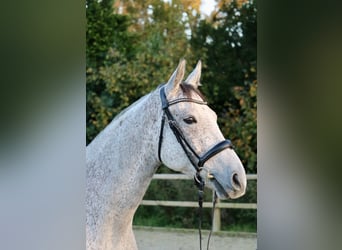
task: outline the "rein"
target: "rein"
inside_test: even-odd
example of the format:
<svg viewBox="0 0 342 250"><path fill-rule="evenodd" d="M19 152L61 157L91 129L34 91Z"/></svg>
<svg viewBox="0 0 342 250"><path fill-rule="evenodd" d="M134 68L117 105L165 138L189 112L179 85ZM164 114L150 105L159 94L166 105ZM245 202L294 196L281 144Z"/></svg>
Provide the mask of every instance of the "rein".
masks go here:
<svg viewBox="0 0 342 250"><path fill-rule="evenodd" d="M181 98L169 101L167 99L165 92L165 86L160 87L160 95L162 106L163 114L161 122L161 126L159 138L158 149L158 157L160 162L162 162L161 155L161 150L163 139L163 134L166 118L167 118L169 126L182 148L192 165L196 171L194 178L195 185L196 185L198 189L199 217L199 229L200 249L202 249L202 238L201 229L202 219L203 197L205 182L200 175L200 173L206 161L222 151L228 148L232 149L233 147L231 141L227 139L220 142L215 145L211 148L205 153L201 156L199 156L186 139L176 120L174 118L169 109L170 106L181 102L190 102L195 103L201 105L207 105L207 102L199 100L188 98ZM209 249L209 243L212 231L210 232L207 245L207 249ZM216 192L213 204L213 210L214 210L216 202ZM212 216L213 218L213 211Z"/></svg>

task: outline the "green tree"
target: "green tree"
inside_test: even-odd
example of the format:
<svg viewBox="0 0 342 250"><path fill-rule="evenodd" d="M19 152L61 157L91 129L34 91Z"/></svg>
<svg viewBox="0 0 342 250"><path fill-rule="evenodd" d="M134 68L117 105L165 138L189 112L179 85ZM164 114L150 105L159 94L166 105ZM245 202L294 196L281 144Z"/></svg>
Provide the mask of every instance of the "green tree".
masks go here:
<svg viewBox="0 0 342 250"><path fill-rule="evenodd" d="M211 19L200 21L197 31L192 37L191 41L193 53L200 55L207 55L204 57L203 86L203 91L218 114L220 126L225 136L233 141L236 150L246 169L247 173L257 173L257 101L256 95L257 91L256 42L256 35L257 9L255 1L221 1L219 5L221 7L212 15ZM256 230L256 210L223 210L222 215L222 220L227 221L229 225L248 225L249 228ZM256 202L256 181L249 181L246 195L239 199L239 202Z"/></svg>
<svg viewBox="0 0 342 250"><path fill-rule="evenodd" d="M161 83L165 82L177 65L180 58L190 57L190 46L185 32L186 28L181 20L183 8L180 4L170 4L160 0L140 1L128 2L124 7L132 13L129 17L118 14L119 10L113 10L109 0L107 5L99 7L100 3L95 4L95 15L88 18L89 32L97 34L99 41L94 42L92 38L88 40L90 46L96 45L89 53L89 60L87 71L87 101L87 123L87 141L90 142L111 120L116 114L142 96L146 94ZM112 27L113 33L107 28L109 34L102 34L102 29L108 26ZM102 36L108 37L102 41ZM107 11L100 11L105 7Z"/></svg>
<svg viewBox="0 0 342 250"><path fill-rule="evenodd" d="M256 69L256 1L247 1L243 4L239 4L234 1L223 1L220 8L213 16L211 20L201 20L197 31L192 38L191 42L194 54L205 55L204 62L204 69L202 80L205 84L203 86L203 90L210 102L221 117L219 121L225 135L230 138L236 145L236 149L247 167L249 172L256 172Z"/></svg>
<svg viewBox="0 0 342 250"><path fill-rule="evenodd" d="M188 73L200 58L203 63L202 79L203 85L202 90L207 97L212 107L218 114L220 126L225 136L233 141L238 153L249 173L256 173L256 91L257 87L256 74L256 2L237 3L228 1L221 1L219 8L212 16L212 20L201 20L198 10L200 1L176 0L167 3L162 0L133 1L87 0L87 140L87 144L123 109L161 83L165 82L177 65L180 58L186 58ZM145 224L162 226L166 224L184 227L192 227L197 223L192 208L171 208L141 207L134 218ZM196 191L191 182L163 182L153 181L146 195L146 199L161 199L196 200ZM244 223L254 228L256 223L256 211L236 211L222 212L223 219L233 224ZM245 202L256 202L256 185L252 183L248 187L248 194L241 199ZM210 219L210 210L205 210L204 215L205 227L209 229ZM206 198L208 202L211 196L207 189ZM168 172L167 168L162 168L158 171ZM151 214L156 216L151 219Z"/></svg>
<svg viewBox="0 0 342 250"><path fill-rule="evenodd" d="M98 1L96 0L86 0L87 27L86 32L86 56L87 104L87 112L86 116L87 122L87 144L108 124L114 113L112 109L117 106L118 101L115 104L115 99L107 92L106 83L100 73L102 67L113 63L112 58L108 57L108 50L119 52L125 57L129 57L134 53L133 48L130 44L134 36L127 31L130 23L128 16L114 14L112 7L113 1L109 0Z"/></svg>

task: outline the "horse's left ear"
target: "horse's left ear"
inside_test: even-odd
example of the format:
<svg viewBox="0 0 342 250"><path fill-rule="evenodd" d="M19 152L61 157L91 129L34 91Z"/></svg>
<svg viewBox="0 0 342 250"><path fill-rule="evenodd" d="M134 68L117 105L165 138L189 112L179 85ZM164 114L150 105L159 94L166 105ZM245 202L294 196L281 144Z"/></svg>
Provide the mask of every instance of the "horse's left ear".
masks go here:
<svg viewBox="0 0 342 250"><path fill-rule="evenodd" d="M202 65L201 60L199 60L195 68L188 77L185 82L190 85L197 89L201 84L200 83L201 71Z"/></svg>
<svg viewBox="0 0 342 250"><path fill-rule="evenodd" d="M177 68L171 76L167 83L165 87L166 94L168 95L176 93L178 91L179 87L183 80L185 72L185 68L186 62L184 59L181 59L179 63Z"/></svg>

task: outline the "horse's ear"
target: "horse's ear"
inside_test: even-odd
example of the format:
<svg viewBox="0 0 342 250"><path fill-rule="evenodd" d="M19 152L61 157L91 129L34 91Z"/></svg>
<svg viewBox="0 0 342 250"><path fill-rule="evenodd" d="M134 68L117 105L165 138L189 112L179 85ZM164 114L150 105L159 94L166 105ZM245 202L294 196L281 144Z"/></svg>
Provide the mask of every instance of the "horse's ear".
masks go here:
<svg viewBox="0 0 342 250"><path fill-rule="evenodd" d="M183 80L185 72L185 68L186 62L184 59L181 59L179 63L177 68L171 76L166 85L165 88L167 95L168 95L171 93L175 93L178 91L179 87Z"/></svg>
<svg viewBox="0 0 342 250"><path fill-rule="evenodd" d="M195 68L188 77L185 82L190 85L191 85L195 88L197 88L201 85L200 83L201 71L202 65L201 60L199 60Z"/></svg>

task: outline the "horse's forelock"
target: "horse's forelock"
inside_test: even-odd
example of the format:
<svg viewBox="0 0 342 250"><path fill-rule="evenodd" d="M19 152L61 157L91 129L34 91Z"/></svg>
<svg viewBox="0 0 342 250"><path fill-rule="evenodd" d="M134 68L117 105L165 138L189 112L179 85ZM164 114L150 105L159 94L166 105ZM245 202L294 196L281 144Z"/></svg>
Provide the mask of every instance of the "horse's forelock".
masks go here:
<svg viewBox="0 0 342 250"><path fill-rule="evenodd" d="M201 97L203 101L206 101L206 99L204 95L199 91L200 90L196 88L191 85L186 83L187 82L184 82L180 84L180 86L183 92L187 97L187 98L191 98L191 94L192 90L194 92Z"/></svg>

